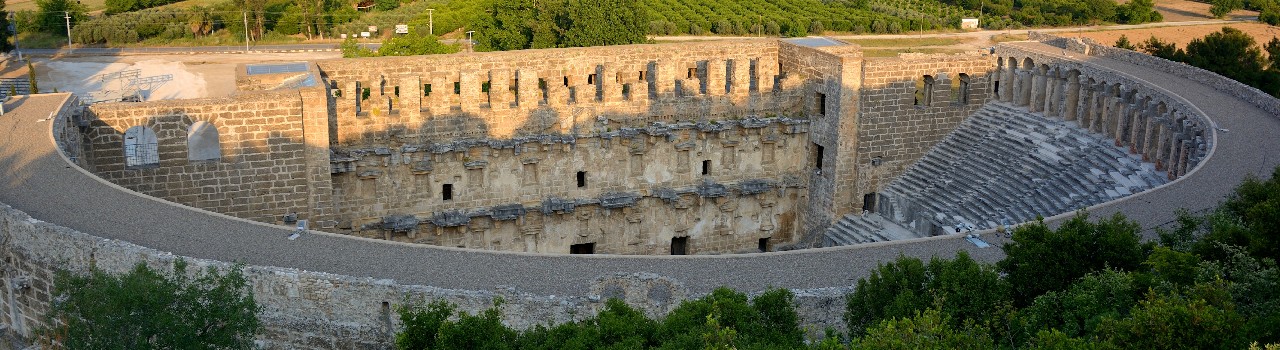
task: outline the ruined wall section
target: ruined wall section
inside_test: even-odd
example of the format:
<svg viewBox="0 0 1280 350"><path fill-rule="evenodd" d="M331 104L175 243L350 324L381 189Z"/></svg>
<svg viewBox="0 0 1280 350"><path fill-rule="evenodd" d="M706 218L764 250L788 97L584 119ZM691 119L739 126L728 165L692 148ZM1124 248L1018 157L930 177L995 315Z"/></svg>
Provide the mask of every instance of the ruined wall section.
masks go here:
<svg viewBox="0 0 1280 350"><path fill-rule="evenodd" d="M139 104L127 103L97 104L89 107L87 136L90 168L96 175L134 191L190 206L262 222L279 222L288 214L308 214L307 162L304 154L302 101L297 90L253 93L235 97L151 102ZM188 135L193 124L204 121L216 128L221 157L207 160L189 160ZM126 131L134 126L145 126L156 135L155 154L139 149L135 159L155 158L158 162L128 166L124 140Z"/></svg>
<svg viewBox="0 0 1280 350"><path fill-rule="evenodd" d="M803 153L791 154L797 158L803 158L803 169L809 184L809 197L803 213L802 231L806 238L812 239L820 236L820 232L849 210L842 206L850 195L843 189L854 173L853 164L847 160L856 148L856 113L859 102L858 91L860 87L862 53L857 45L844 45L813 47L794 44L783 41L780 45L780 61L785 80L802 82L798 99L803 103L805 115L810 119L810 139Z"/></svg>
<svg viewBox="0 0 1280 350"><path fill-rule="evenodd" d="M333 141L336 146L384 145L389 142L418 143L461 139L500 139L533 135L587 134L629 127L646 127L652 122L701 121L736 118L751 115L789 115L797 110L794 99L790 97L798 81L784 80L779 84L778 43L769 39L689 44L638 45L419 56L330 60L317 62L334 97L336 116L331 123L336 132Z"/></svg>
<svg viewBox="0 0 1280 350"><path fill-rule="evenodd" d="M919 159L992 96L991 73L995 65L995 56L974 53L959 55L919 54L902 54L895 58L873 59L865 61L861 105L859 111L857 137L859 141L856 161L860 169L850 184L858 195L850 204L851 209L875 211L875 208L863 208L863 195L877 192ZM926 84L926 75L932 83Z"/></svg>
<svg viewBox="0 0 1280 350"><path fill-rule="evenodd" d="M806 197L802 157L788 156L805 152L808 121L785 118L750 118L721 122L658 124L642 129L625 128L588 138L520 138L506 141L466 142L349 149L334 160L333 188L341 230L363 236L429 244L512 251L567 253L572 244L594 243L596 253L639 254L668 254L673 237L687 237L688 253L756 251L762 238L766 245L791 243L796 226L797 200Z"/></svg>

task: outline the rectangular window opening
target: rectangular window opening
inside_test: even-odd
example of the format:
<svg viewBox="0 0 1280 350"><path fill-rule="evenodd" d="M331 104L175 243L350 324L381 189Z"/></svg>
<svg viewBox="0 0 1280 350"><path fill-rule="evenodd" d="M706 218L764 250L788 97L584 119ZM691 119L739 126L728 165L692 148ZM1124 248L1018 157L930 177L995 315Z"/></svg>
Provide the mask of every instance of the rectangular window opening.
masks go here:
<svg viewBox="0 0 1280 350"><path fill-rule="evenodd" d="M673 237L671 243L670 255L688 255L688 237Z"/></svg>
<svg viewBox="0 0 1280 350"><path fill-rule="evenodd" d="M568 77L566 76L564 76L563 79L563 84L565 87L569 87L570 86Z"/></svg>
<svg viewBox="0 0 1280 350"><path fill-rule="evenodd" d="M868 193L864 195L863 204L863 211L872 213L876 212L877 193L873 192L872 193Z"/></svg>
<svg viewBox="0 0 1280 350"><path fill-rule="evenodd" d="M760 238L758 241L758 249L762 252L768 252L770 238L766 237L767 238Z"/></svg>
<svg viewBox="0 0 1280 350"><path fill-rule="evenodd" d="M595 84L596 78L596 74L590 74L588 75L587 84Z"/></svg>
<svg viewBox="0 0 1280 350"><path fill-rule="evenodd" d="M818 92L815 96L815 101L817 105L817 115L823 116L827 114L826 109L826 97L824 93Z"/></svg>
<svg viewBox="0 0 1280 350"><path fill-rule="evenodd" d="M595 242L587 243L575 244L571 245L570 250L570 254L594 254L594 250Z"/></svg>
<svg viewBox="0 0 1280 350"><path fill-rule="evenodd" d="M576 174L576 179L577 187L581 188L585 188L586 186L586 172L584 171L578 171Z"/></svg>
<svg viewBox="0 0 1280 350"><path fill-rule="evenodd" d="M449 201L453 199L453 184L443 184L442 189L442 199L445 201Z"/></svg>
<svg viewBox="0 0 1280 350"><path fill-rule="evenodd" d="M393 92L394 96L400 97L400 87L398 86L394 86Z"/></svg>
<svg viewBox="0 0 1280 350"><path fill-rule="evenodd" d="M709 160L703 160L702 163L701 174L704 175L710 175L711 161Z"/></svg>
<svg viewBox="0 0 1280 350"><path fill-rule="evenodd" d="M646 79L646 71L638 71L638 80L643 81L647 80Z"/></svg>
<svg viewBox="0 0 1280 350"><path fill-rule="evenodd" d="M814 157L813 155L815 169L816 167L820 172L823 166L824 147L815 143L814 146Z"/></svg>
<svg viewBox="0 0 1280 350"><path fill-rule="evenodd" d="M697 68L688 68L687 79L694 79L697 75Z"/></svg>
<svg viewBox="0 0 1280 350"><path fill-rule="evenodd" d="M424 96L430 96L432 91L432 89L431 91L432 85L430 84L424 84L423 88L424 94Z"/></svg>
<svg viewBox="0 0 1280 350"><path fill-rule="evenodd" d="M491 81L486 81L481 84L481 91L482 93L486 93L490 92L491 85Z"/></svg>
<svg viewBox="0 0 1280 350"><path fill-rule="evenodd" d="M460 94L461 91L460 82L454 82L454 94L456 95Z"/></svg>

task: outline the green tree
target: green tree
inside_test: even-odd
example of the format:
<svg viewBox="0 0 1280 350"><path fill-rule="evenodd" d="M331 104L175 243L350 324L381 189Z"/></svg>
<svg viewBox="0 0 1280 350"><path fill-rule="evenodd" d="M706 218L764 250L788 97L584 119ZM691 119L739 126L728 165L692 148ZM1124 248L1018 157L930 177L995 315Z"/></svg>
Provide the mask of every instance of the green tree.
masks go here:
<svg viewBox="0 0 1280 350"><path fill-rule="evenodd" d="M1235 312L1223 281L1218 282L1198 285L1195 291L1185 294L1163 294L1149 293L1146 299L1133 308L1129 316L1121 319L1111 319L1102 323L1099 328L1100 337L1111 347L1127 349L1183 349L1242 348L1247 344L1240 331L1244 322L1243 318Z"/></svg>
<svg viewBox="0 0 1280 350"><path fill-rule="evenodd" d="M340 49L343 54L343 57L347 58L362 57L374 57L378 56L378 52L371 50L359 45L356 39L352 38L348 38L340 45Z"/></svg>
<svg viewBox="0 0 1280 350"><path fill-rule="evenodd" d="M1175 61L1180 61L1184 59L1185 53L1178 49L1175 43L1162 41L1153 35L1138 46L1143 51L1153 56Z"/></svg>
<svg viewBox="0 0 1280 350"><path fill-rule="evenodd" d="M1126 4L1118 6L1117 17L1118 21L1129 24L1135 24L1153 22L1159 22L1163 20L1162 15L1154 9L1154 0L1130 0Z"/></svg>
<svg viewBox="0 0 1280 350"><path fill-rule="evenodd" d="M1052 329L1062 333L1068 338L1091 337L1104 320L1125 317L1140 298L1140 292L1131 274L1109 269L1088 274L1063 291L1050 291L1036 298L1031 305L1019 312L1020 325L1023 330L1021 336L1033 335L1040 337L1039 331Z"/></svg>
<svg viewBox="0 0 1280 350"><path fill-rule="evenodd" d="M442 43L434 36L427 35L427 36L420 35L415 31L411 31L411 33L403 35L398 35L383 42L377 52L379 56L401 56L454 53L459 51L458 45L446 45Z"/></svg>
<svg viewBox="0 0 1280 350"><path fill-rule="evenodd" d="M1117 40L1114 45L1114 47L1130 50L1135 50L1137 49L1129 40L1126 36L1122 34Z"/></svg>
<svg viewBox="0 0 1280 350"><path fill-rule="evenodd" d="M404 329L395 335L395 344L398 349L435 349L436 339L441 327L455 312L454 306L442 300L437 300L425 305L418 303L413 303L407 301L396 309Z"/></svg>
<svg viewBox="0 0 1280 350"><path fill-rule="evenodd" d="M255 302L247 282L241 272L242 266L236 266L222 274L212 267L205 271L189 275L183 260L173 262L173 272L165 275L140 263L126 274L114 275L95 269L82 276L63 271L58 272L55 279L55 293L66 301L51 304L50 316L58 326L45 332L47 336L59 339L67 349L135 349L252 348L253 337L261 326L256 314L260 308Z"/></svg>
<svg viewBox="0 0 1280 350"><path fill-rule="evenodd" d="M14 33L9 30L9 13L6 9L5 0L0 0L0 52L8 53L14 48L12 41Z"/></svg>
<svg viewBox="0 0 1280 350"><path fill-rule="evenodd" d="M700 299L686 301L669 313L658 328L655 337L661 340L663 348L680 349L701 348L710 342L715 343L728 339L732 345L738 348L796 348L802 346L803 332L799 329L798 318L792 305L794 295L787 289L775 289L765 292L748 302L747 295L723 287Z"/></svg>
<svg viewBox="0 0 1280 350"><path fill-rule="evenodd" d="M1223 18L1228 14L1233 11L1241 9L1244 7L1244 0L1211 0L1210 13L1216 18Z"/></svg>
<svg viewBox="0 0 1280 350"><path fill-rule="evenodd" d="M1080 212L1073 218L1061 224L1057 230L1052 230L1042 222L1019 226L1014 232L1013 242L1003 245L1008 256L996 264L1007 276L1008 284L1018 287L1013 289L1014 305L1028 305L1037 297L1049 291L1063 290L1079 278L1089 273L1108 267L1123 271L1130 271L1138 268L1145 259L1145 248L1140 244L1139 225L1118 214L1108 219L1090 222L1086 213Z"/></svg>
<svg viewBox="0 0 1280 350"><path fill-rule="evenodd" d="M568 0L566 10L567 27L563 27L563 47L580 47L642 43L646 41L645 28L648 19L640 1L630 0Z"/></svg>
<svg viewBox="0 0 1280 350"><path fill-rule="evenodd" d="M74 0L36 0L36 4L38 9L35 19L35 27L38 31L58 36L66 37L67 33L66 22L65 16L69 14L72 17L71 22L73 26L87 19L87 10L85 6Z"/></svg>
<svg viewBox="0 0 1280 350"><path fill-rule="evenodd" d="M1000 277L994 267L979 264L970 257L967 252L960 251L953 260L934 258L926 266L918 259L901 256L893 263L881 265L868 278L860 279L854 292L846 297L845 321L852 336L862 335L865 330L883 320L907 317L931 307L936 308L958 322L971 321L978 324L993 322L1000 305L1009 303L1009 286Z"/></svg>
<svg viewBox="0 0 1280 350"><path fill-rule="evenodd" d="M890 350L901 349L905 350L924 349L990 349L995 347L993 340L985 330L969 325L955 327L945 314L935 309L914 312L913 316L884 320L868 330L866 335L853 341L851 347L855 349L885 349Z"/></svg>

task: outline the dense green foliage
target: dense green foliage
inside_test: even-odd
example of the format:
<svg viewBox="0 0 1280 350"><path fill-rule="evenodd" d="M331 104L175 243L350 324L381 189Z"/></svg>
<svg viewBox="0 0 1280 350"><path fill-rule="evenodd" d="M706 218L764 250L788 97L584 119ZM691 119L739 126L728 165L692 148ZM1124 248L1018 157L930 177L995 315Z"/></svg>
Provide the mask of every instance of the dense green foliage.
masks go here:
<svg viewBox="0 0 1280 350"><path fill-rule="evenodd" d="M447 45L442 43L434 36L422 34L411 30L409 34L395 36L383 42L376 52L360 46L355 39L347 39L339 46L345 57L405 56L416 55L439 54L456 53L460 48L456 45Z"/></svg>
<svg viewBox="0 0 1280 350"><path fill-rule="evenodd" d="M1008 256L997 264L1010 284L1016 286L1012 294L1016 306L1029 306L1034 298L1049 291L1063 290L1077 279L1091 272L1108 267L1125 271L1137 269L1145 258L1145 252L1139 241L1138 225L1118 215L1096 222L1090 222L1083 212L1052 230L1042 222L1020 226L1011 243L1007 243L1003 247Z"/></svg>
<svg viewBox="0 0 1280 350"><path fill-rule="evenodd" d="M458 314L452 305L439 301L426 304L407 303L398 312L405 329L396 335L397 349L626 349L651 348L684 349L703 348L767 348L786 349L803 347L803 335L792 303L793 295L786 289L769 290L750 300L743 294L722 288L700 299L685 301L660 322L649 319L642 313L613 298L596 316L582 321L551 326L539 326L524 332L517 332L502 325L496 307L475 315L464 312Z"/></svg>
<svg viewBox="0 0 1280 350"><path fill-rule="evenodd" d="M110 15L126 12L156 7L176 2L181 0L105 0L105 14Z"/></svg>
<svg viewBox="0 0 1280 350"><path fill-rule="evenodd" d="M986 319L994 317L999 306L1009 302L1010 288L993 267L977 264L966 252L960 251L954 260L942 259L933 259L926 265L917 259L900 256L895 262L882 265L867 278L859 280L855 292L847 296L845 318L851 334L861 335L882 320L911 317L933 307L956 320L969 319Z"/></svg>
<svg viewBox="0 0 1280 350"><path fill-rule="evenodd" d="M1253 87L1275 96L1280 96L1280 64L1276 64L1280 57L1280 40L1274 39L1262 47L1258 46L1250 35L1232 27L1223 27L1221 31L1209 34L1202 38L1193 39L1185 49L1178 49L1175 44L1161 41L1153 36L1138 47L1142 50L1154 56L1185 63L1211 71Z"/></svg>
<svg viewBox="0 0 1280 350"><path fill-rule="evenodd" d="M9 22L9 12L5 10L6 5L5 0L0 0L0 52L6 53L10 51L14 48L13 41L13 33L8 30Z"/></svg>
<svg viewBox="0 0 1280 350"><path fill-rule="evenodd" d="M529 0L507 1L487 1L486 16L479 18L469 28L475 30L476 50L484 51L538 48L595 46L641 43L646 41L646 14L634 0Z"/></svg>
<svg viewBox="0 0 1280 350"><path fill-rule="evenodd" d="M256 314L259 309L238 266L223 274L212 268L189 276L185 261L174 261L172 273L166 274L153 270L141 262L127 274L113 275L96 269L83 277L63 271L56 274L55 293L66 300L52 303L50 316L60 326L44 331L45 336L60 342L68 349L142 349L251 348L253 339L260 326Z"/></svg>

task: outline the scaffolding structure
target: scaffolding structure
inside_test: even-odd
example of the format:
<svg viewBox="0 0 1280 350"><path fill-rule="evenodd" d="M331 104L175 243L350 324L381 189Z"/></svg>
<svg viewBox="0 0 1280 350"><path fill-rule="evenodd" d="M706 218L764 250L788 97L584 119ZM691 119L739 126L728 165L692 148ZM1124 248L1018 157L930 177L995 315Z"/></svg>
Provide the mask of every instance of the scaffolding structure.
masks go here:
<svg viewBox="0 0 1280 350"><path fill-rule="evenodd" d="M140 102L146 99L145 95L172 80L172 74L167 74L142 77L140 69L131 69L102 74L92 78L101 84L101 89L90 92L81 99L89 104L105 102Z"/></svg>

